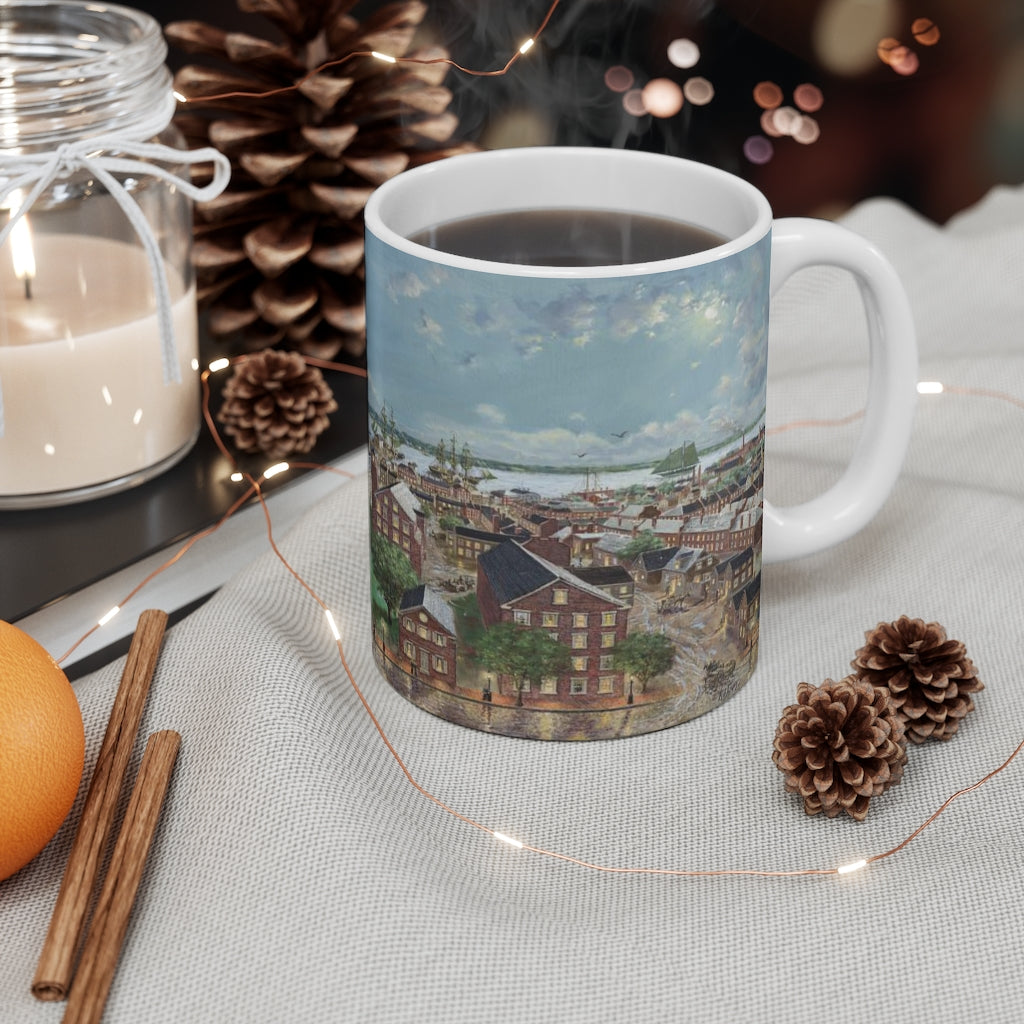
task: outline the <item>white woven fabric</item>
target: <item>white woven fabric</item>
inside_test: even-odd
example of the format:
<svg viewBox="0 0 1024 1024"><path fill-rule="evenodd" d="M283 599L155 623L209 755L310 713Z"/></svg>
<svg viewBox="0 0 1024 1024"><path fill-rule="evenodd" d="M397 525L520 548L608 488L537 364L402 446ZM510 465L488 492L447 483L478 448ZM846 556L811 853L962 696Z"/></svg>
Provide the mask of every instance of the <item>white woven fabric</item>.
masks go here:
<svg viewBox="0 0 1024 1024"><path fill-rule="evenodd" d="M110 1024L268 1022L662 1022L1019 1021L1024 1018L1024 756L982 789L959 800L901 853L847 877L704 879L605 874L513 849L444 813L409 786L345 679L322 611L269 552L167 635L143 729L180 729L182 752L104 1018ZM393 693L375 672L370 649L365 478L342 485L280 542L286 557L335 612L353 672L414 777L457 810L533 844L608 865L714 869L831 867L886 850L902 840L951 793L997 767L1024 736L1021 672L1024 511L1024 411L997 399L948 394L921 397L905 472L890 501L868 530L835 550L763 571L761 666L751 682L727 706L674 730L626 740L562 745L483 735L432 718ZM875 802L865 823L807 818L769 759L775 723L800 681L844 676L866 629L904 613L942 622L966 646L987 686L954 740L912 749L903 783ZM888 200L854 209L846 223L878 243L903 275L916 313L924 379L1024 396L1024 190L1003 188L941 230ZM835 273L818 269L795 278L775 303L769 424L853 413L863 398L865 344L855 289ZM40 858L0 887L0 1020L7 1024L59 1021L63 1007L33 1001L29 987L79 810ZM768 497L782 504L811 493L835 477L857 433L855 425L779 433L768 441ZM122 664L116 663L77 684L88 735L87 773L96 754Z"/></svg>

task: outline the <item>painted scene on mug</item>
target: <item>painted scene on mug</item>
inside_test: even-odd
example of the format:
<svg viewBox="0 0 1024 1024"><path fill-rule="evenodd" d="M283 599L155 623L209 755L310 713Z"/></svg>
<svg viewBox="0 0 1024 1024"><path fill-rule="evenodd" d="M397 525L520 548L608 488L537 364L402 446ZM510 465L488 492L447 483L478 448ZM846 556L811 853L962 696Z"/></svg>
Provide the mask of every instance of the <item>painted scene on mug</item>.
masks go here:
<svg viewBox="0 0 1024 1024"><path fill-rule="evenodd" d="M706 265L634 276L564 280L483 273L450 267L397 251L368 236L368 261L377 271L368 288L372 613L376 660L391 684L417 705L450 721L508 735L549 739L599 739L646 733L685 721L720 705L746 682L757 663L760 583L769 251L768 240Z"/></svg>

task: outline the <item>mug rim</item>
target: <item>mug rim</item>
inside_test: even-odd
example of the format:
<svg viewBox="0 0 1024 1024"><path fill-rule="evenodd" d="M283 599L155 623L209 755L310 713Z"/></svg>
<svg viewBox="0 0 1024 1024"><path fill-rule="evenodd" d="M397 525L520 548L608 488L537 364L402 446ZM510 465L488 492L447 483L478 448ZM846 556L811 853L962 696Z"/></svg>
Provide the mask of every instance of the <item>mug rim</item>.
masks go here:
<svg viewBox="0 0 1024 1024"><path fill-rule="evenodd" d="M420 259L460 269L519 277L579 279L639 276L704 265L743 251L759 241L771 230L772 212L767 199L755 186L739 177L714 166L680 157L640 151L596 147L542 146L478 151L451 156L402 172L375 188L364 209L364 228L388 246ZM682 256L636 263L572 267L516 264L461 256L411 241L405 234L388 224L389 207L401 202L403 193L427 183L458 174L467 163L505 165L507 170L524 161L532 163L547 158L558 159L566 163L596 160L661 171L670 164L709 189L732 190L738 204L746 204L752 216L748 227L729 236L722 244ZM566 209L567 203L532 202L527 207L521 203L508 205L507 212L539 208ZM627 196L621 206L596 207L607 209L631 209ZM578 208L594 209L595 202L580 203ZM427 222L414 228L419 231L439 221ZM700 227L716 231L715 225L700 223ZM462 215L468 217L478 215L471 211Z"/></svg>

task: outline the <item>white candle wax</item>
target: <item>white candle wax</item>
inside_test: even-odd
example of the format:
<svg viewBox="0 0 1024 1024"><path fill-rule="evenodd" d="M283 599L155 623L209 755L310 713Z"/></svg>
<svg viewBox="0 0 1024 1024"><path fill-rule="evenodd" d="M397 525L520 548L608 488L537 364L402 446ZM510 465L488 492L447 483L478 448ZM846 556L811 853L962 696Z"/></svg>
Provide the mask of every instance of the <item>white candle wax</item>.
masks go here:
<svg viewBox="0 0 1024 1024"><path fill-rule="evenodd" d="M16 277L9 252L0 250L0 377L5 413L5 433L0 439L0 498L88 488L130 476L187 451L197 435L199 423L197 329L194 287L185 292L179 274L168 273L181 384L164 384L149 262L140 248L104 238L37 234L34 239L36 273L27 298L24 282Z"/></svg>

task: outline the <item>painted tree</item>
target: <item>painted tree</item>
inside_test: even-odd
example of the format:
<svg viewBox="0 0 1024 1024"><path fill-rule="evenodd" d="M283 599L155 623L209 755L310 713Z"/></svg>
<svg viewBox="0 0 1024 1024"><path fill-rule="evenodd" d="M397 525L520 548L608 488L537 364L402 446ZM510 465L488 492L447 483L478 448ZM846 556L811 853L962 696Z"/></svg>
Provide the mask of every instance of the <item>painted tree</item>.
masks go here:
<svg viewBox="0 0 1024 1024"><path fill-rule="evenodd" d="M446 542L450 547L452 544L454 531L464 524L464 520L459 516L453 513L445 513L440 516L438 520L438 525L445 533L445 538Z"/></svg>
<svg viewBox="0 0 1024 1024"><path fill-rule="evenodd" d="M675 655L675 648L673 642L666 634L637 631L628 634L612 651L614 666L625 673L630 677L629 699L632 701L635 683L640 692L644 691L648 682L655 677L666 672L671 668Z"/></svg>
<svg viewBox="0 0 1024 1024"><path fill-rule="evenodd" d="M663 546L663 542L651 531L645 531L633 537L621 550L620 557L628 559L633 559L646 552L656 550Z"/></svg>
<svg viewBox="0 0 1024 1024"><path fill-rule="evenodd" d="M387 608L389 625L400 605L404 592L418 585L419 581L411 562L405 552L398 546L376 531L371 530L371 566L373 575Z"/></svg>
<svg viewBox="0 0 1024 1024"><path fill-rule="evenodd" d="M476 654L482 666L488 671L508 677L516 694L516 705L523 706L522 694L527 685L539 684L542 680L566 671L572 657L568 649L542 629L520 627L510 622L502 622L489 627L476 643Z"/></svg>

